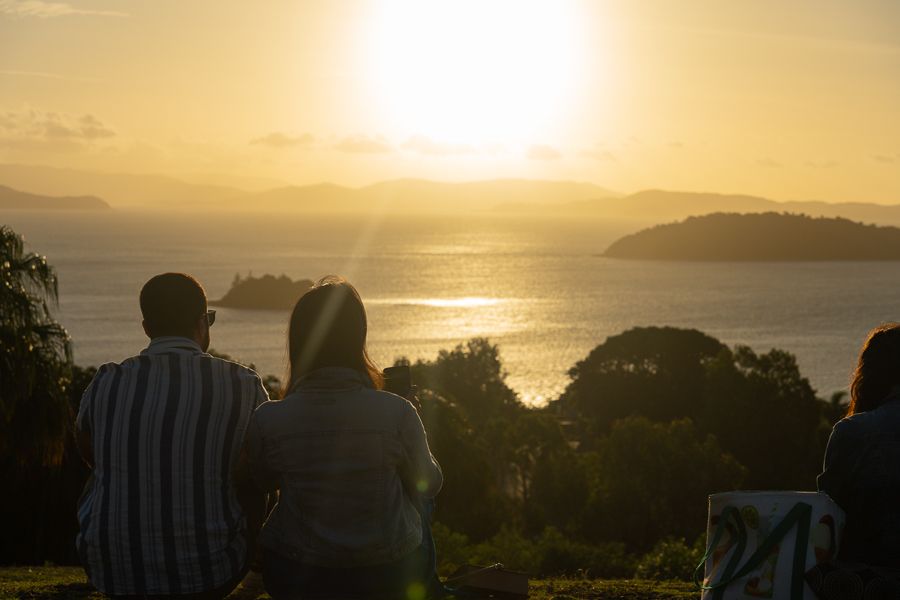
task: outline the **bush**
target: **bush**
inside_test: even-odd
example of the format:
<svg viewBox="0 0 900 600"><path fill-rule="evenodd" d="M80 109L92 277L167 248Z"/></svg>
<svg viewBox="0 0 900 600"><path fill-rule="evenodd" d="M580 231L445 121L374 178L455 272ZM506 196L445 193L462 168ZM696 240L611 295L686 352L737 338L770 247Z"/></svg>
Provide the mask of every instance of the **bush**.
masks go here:
<svg viewBox="0 0 900 600"><path fill-rule="evenodd" d="M638 563L634 576L638 579L667 580L675 579L688 581L692 580L694 571L702 559L705 551L704 536L700 536L692 546L688 546L683 538L667 538L659 541L652 550L642 557Z"/></svg>
<svg viewBox="0 0 900 600"><path fill-rule="evenodd" d="M471 561L471 552L469 538L465 535L453 531L441 523L433 523L432 528L432 534L436 548L437 567L440 575L447 576L454 572L457 568Z"/></svg>
<svg viewBox="0 0 900 600"><path fill-rule="evenodd" d="M553 575L573 575L608 578L618 578L629 577L635 570L635 558L626 552L624 544L616 542L605 542L595 545L590 545L570 539L553 527L547 527L537 540L536 551L538 566L535 574L542 577Z"/></svg>
<svg viewBox="0 0 900 600"><path fill-rule="evenodd" d="M667 537L691 537L706 524L708 496L711 492L738 489L746 471L733 457L724 453L713 436L700 433L689 419L664 424L654 423L643 417L632 417L614 422L609 435L599 441L598 470L582 533L587 541L611 540L622 541L631 552L647 553L659 539Z"/></svg>
<svg viewBox="0 0 900 600"><path fill-rule="evenodd" d="M485 566L501 562L506 568L525 572L531 575L536 575L540 568L540 560L537 545L523 536L520 532L504 525L499 532L489 539L476 545L471 548L471 563Z"/></svg>
<svg viewBox="0 0 900 600"><path fill-rule="evenodd" d="M509 569L525 572L534 577L566 575L613 578L629 577L634 573L636 563L634 557L626 553L624 544L611 542L591 545L569 538L555 528L549 526L538 536L532 539L511 528L505 527L490 539L477 544L470 544L466 536L452 531L441 523L435 523L432 529L437 549L438 569L442 575L448 575L465 563L488 566L499 562Z"/></svg>

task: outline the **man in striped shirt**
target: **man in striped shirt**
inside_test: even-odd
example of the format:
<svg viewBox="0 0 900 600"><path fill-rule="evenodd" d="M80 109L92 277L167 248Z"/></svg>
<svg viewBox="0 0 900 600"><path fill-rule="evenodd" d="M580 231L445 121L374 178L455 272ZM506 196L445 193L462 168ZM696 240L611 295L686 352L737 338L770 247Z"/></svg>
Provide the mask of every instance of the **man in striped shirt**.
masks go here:
<svg viewBox="0 0 900 600"><path fill-rule="evenodd" d="M252 369L206 354L215 311L208 311L205 291L193 277L179 273L164 273L149 280L142 289L140 299L144 330L151 341L145 351L120 363L103 364L83 396L76 423L81 450L93 471L79 505L78 549L89 578L99 590L111 596L140 597L222 598L235 588L246 572L255 533L247 522L259 520L257 504L263 499L244 492L233 476L250 416L255 407L269 398L258 376Z"/></svg>

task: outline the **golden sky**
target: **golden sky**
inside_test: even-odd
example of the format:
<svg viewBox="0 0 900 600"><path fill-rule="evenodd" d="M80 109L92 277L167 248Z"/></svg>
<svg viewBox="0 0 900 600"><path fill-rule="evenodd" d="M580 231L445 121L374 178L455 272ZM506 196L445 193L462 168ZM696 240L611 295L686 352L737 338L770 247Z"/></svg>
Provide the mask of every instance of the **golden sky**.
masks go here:
<svg viewBox="0 0 900 600"><path fill-rule="evenodd" d="M515 177L590 181L625 193L647 188L753 193L779 199L818 199L900 203L900 6L896 0L543 0L267 0L260 2L196 0L0 0L0 161L117 171L171 174L194 180L264 186L273 181L301 184L325 181L355 185L400 177L463 180Z"/></svg>

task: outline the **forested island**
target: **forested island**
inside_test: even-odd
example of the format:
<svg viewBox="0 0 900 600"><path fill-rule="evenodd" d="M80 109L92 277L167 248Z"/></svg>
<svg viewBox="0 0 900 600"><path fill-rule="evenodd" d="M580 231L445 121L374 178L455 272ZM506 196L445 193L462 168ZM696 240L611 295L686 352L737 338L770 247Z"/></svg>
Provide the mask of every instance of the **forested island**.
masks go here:
<svg viewBox="0 0 900 600"><path fill-rule="evenodd" d="M103 200L95 196L47 196L20 191L9 187L0 185L0 210L110 210L110 205Z"/></svg>
<svg viewBox="0 0 900 600"><path fill-rule="evenodd" d="M236 273L230 289L221 299L208 302L212 306L220 306L230 308L257 309L266 309L279 310L292 308L301 295L307 291L313 284L311 280L301 279L295 281L283 274L277 277L267 274L257 278L250 275L243 277Z"/></svg>
<svg viewBox="0 0 900 600"><path fill-rule="evenodd" d="M603 255L610 258L688 261L842 261L865 260L900 260L900 228L885 226L868 225L843 218L815 218L805 215L768 212L759 214L716 213L710 215L690 217L681 222L658 225L621 238L610 245Z"/></svg>

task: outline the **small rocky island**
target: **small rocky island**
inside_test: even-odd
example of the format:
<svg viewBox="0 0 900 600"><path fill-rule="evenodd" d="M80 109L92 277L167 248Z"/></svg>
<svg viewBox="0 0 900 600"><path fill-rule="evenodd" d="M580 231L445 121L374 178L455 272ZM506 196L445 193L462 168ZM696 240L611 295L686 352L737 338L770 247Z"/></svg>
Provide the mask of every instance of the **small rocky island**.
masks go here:
<svg viewBox="0 0 900 600"><path fill-rule="evenodd" d="M247 276L242 278L239 274L236 274L230 289L221 299L208 302L212 306L218 306L230 308L280 310L291 309L302 294L306 292L313 284L311 280L302 279L295 281L283 274L277 277L267 274L260 277Z"/></svg>
<svg viewBox="0 0 900 600"><path fill-rule="evenodd" d="M680 222L655 226L621 238L609 246L603 256L613 258L682 261L865 261L900 260L900 229L893 227L868 225L841 218L814 218L804 215L768 212L753 214L716 213L703 216L690 217Z"/></svg>

